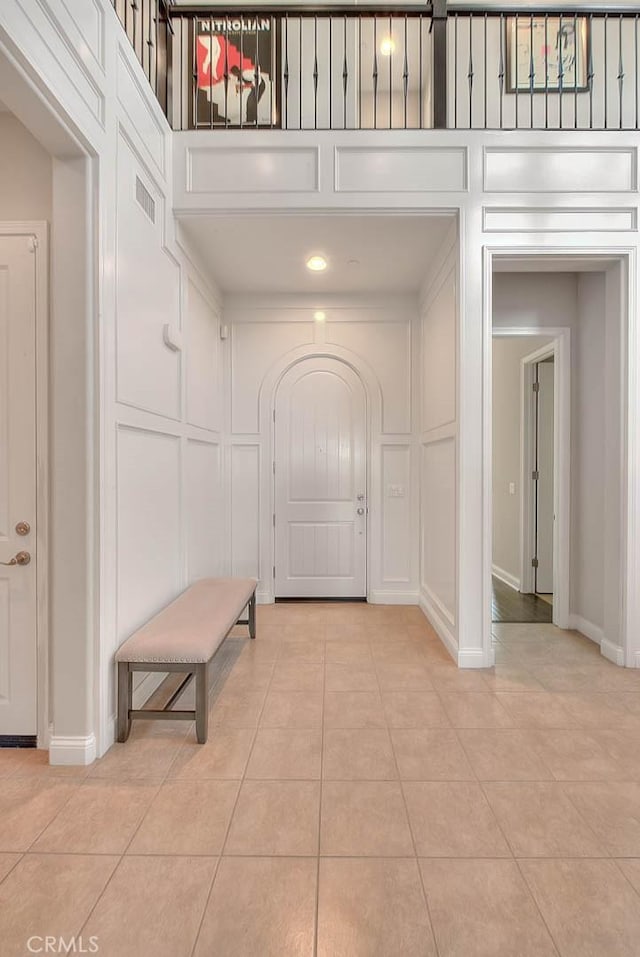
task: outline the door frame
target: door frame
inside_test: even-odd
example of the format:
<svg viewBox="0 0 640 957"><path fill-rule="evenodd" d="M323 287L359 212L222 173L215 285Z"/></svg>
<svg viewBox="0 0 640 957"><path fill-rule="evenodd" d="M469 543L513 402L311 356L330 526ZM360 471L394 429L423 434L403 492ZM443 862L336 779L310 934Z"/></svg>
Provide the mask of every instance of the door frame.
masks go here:
<svg viewBox="0 0 640 957"><path fill-rule="evenodd" d="M259 395L259 417L261 433L266 439L260 453L260 470L259 522L265 541L260 547L260 565L268 564L268 574L263 577L258 593L258 602L274 602L273 568L275 557L275 534L271 516L274 512L275 500L275 484L272 466L275 452L275 432L274 421L275 399L280 380L294 365L309 358L328 358L341 361L351 368L361 381L365 392L366 412L366 490L369 512L367 516L366 591L367 602L375 601L373 582L376 572L375 555L381 539L380 518L377 510L380 480L374 456L373 437L382 434L382 389L375 373L361 357L341 346L325 344L322 340L295 348L278 359L267 372L261 384Z"/></svg>
<svg viewBox="0 0 640 957"><path fill-rule="evenodd" d="M591 263L606 271L613 265L620 266L619 295L622 373L620 388L622 420L620 538L620 616L619 645L605 637L600 644L602 654L617 665L640 668L640 593L637 587L637 577L640 570L640 416L636 411L640 406L640 324L636 315L638 297L636 248L629 246L509 246L484 246L483 275L483 497L483 632L482 636L485 661L490 665L494 662L491 615L492 513L492 396L493 280L494 260L520 261L530 267L532 262L540 263L536 270L542 272L561 263L564 271L571 271L571 264ZM559 330L539 325L534 332L539 336L552 335ZM563 551L570 548L568 536ZM523 330L510 330L521 335Z"/></svg>
<svg viewBox="0 0 640 957"><path fill-rule="evenodd" d="M49 550L49 481L50 477L49 446L49 280L48 223L40 221L0 222L0 237L17 236L32 237L35 241L35 313L36 445L36 606L36 652L37 658L36 675L37 747L47 749L49 745Z"/></svg>
<svg viewBox="0 0 640 957"><path fill-rule="evenodd" d="M521 363L521 506L520 518L521 538L521 591L533 592L534 578L531 562L534 546L535 498L530 477L533 469L533 445L535 422L533 396L534 366L543 359L554 356L554 440L553 495L555 519L553 533L553 606L552 623L564 629L569 626L569 585L571 490L570 476L571 470L571 340L569 328L564 328L555 335L550 343L522 358Z"/></svg>
<svg viewBox="0 0 640 957"><path fill-rule="evenodd" d="M366 499L365 530L366 540L364 560L365 600L370 601L370 532L371 472L370 468L371 448L370 400L367 385L359 371L353 364L342 357L324 352L315 352L300 358L289 364L279 376L272 392L271 403L271 456L272 466L270 470L271 482L271 504L273 519L271 524L272 534L271 554L273 558L271 584L274 601L276 597L276 525L277 521L275 480L277 447L276 440L276 406L278 393L284 379L294 368L314 359L329 359L342 364L352 371L362 386L365 405L365 427L364 444L365 466L365 491Z"/></svg>

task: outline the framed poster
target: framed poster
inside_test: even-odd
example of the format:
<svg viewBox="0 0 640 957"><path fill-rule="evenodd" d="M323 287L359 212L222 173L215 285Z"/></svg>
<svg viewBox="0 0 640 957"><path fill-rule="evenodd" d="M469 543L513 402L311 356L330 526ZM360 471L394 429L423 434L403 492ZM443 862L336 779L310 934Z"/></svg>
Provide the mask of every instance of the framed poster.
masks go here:
<svg viewBox="0 0 640 957"><path fill-rule="evenodd" d="M588 89L587 69L589 36L587 18L583 16L511 16L506 18L507 42L507 92L535 92L584 91Z"/></svg>
<svg viewBox="0 0 640 957"><path fill-rule="evenodd" d="M272 16L237 16L233 14L209 19L196 19L194 29L194 74L197 78L193 123L193 127L273 127L279 125L279 73L276 36L278 23Z"/></svg>

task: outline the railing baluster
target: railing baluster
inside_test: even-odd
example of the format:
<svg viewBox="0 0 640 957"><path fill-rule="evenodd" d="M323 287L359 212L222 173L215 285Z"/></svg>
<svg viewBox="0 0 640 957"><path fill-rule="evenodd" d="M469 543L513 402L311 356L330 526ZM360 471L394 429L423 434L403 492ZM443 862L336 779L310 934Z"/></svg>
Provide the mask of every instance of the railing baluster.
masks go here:
<svg viewBox="0 0 640 957"><path fill-rule="evenodd" d="M420 15L419 20L419 128L424 129L424 100L423 77L423 60L424 24L422 15Z"/></svg>
<svg viewBox="0 0 640 957"><path fill-rule="evenodd" d="M289 50L288 35L289 15L287 11L284 18L284 49L285 53L283 75L284 94L283 113L283 128L288 129L288 105L289 83Z"/></svg>
<svg viewBox="0 0 640 957"><path fill-rule="evenodd" d="M333 50L333 19L329 16L327 19L327 23L329 34L329 48L328 71L329 110L329 116L328 129L333 129Z"/></svg>
<svg viewBox="0 0 640 957"><path fill-rule="evenodd" d="M548 45L548 14L545 12L544 17L545 43L545 56L544 60L545 64L545 82L544 86L545 90L545 99L544 103L545 113L545 128L548 128L549 95L549 68Z"/></svg>
<svg viewBox="0 0 640 957"><path fill-rule="evenodd" d="M529 29L529 52L530 56L529 67L529 90L530 112L530 128L534 129L534 99L535 77L535 71L533 49L534 49L533 32L533 15L531 15Z"/></svg>
<svg viewBox="0 0 640 957"><path fill-rule="evenodd" d="M622 18L620 14L618 18L619 24L618 36L619 52L619 59L618 76L617 76L619 87L619 129L623 129L623 91L625 74L623 62L622 41Z"/></svg>
<svg viewBox="0 0 640 957"><path fill-rule="evenodd" d="M608 14L605 12L604 19L604 69L603 73L604 85L604 126L606 130L608 127Z"/></svg>
<svg viewBox="0 0 640 957"><path fill-rule="evenodd" d="M313 74L314 96L314 130L317 130L318 94L318 66L317 43L317 32L318 20L317 15L314 15L314 65Z"/></svg>
<svg viewBox="0 0 640 957"><path fill-rule="evenodd" d="M487 14L485 10L484 14L483 25L483 127L487 128L487 110L488 106L487 99L487 80L488 76L487 65Z"/></svg>
<svg viewBox="0 0 640 957"><path fill-rule="evenodd" d="M469 118L468 127L472 128L473 94L474 71L473 54L473 26L474 18L472 15L469 19L469 38L468 61L468 88Z"/></svg>
<svg viewBox="0 0 640 957"><path fill-rule="evenodd" d="M393 129L393 77L392 70L394 47L393 32L392 19L390 15L389 20L389 45L390 49L389 54L389 128Z"/></svg>
<svg viewBox="0 0 640 957"><path fill-rule="evenodd" d="M581 48L578 36L578 21L577 16L574 12L574 43L575 47L574 66L574 129L578 129L578 98L579 60L581 56Z"/></svg>
<svg viewBox="0 0 640 957"><path fill-rule="evenodd" d="M503 99L504 93L505 63L504 48L506 24L505 17L501 12L499 26L499 46L500 52L498 80L499 94L499 128L502 129L503 125Z"/></svg>
<svg viewBox="0 0 640 957"><path fill-rule="evenodd" d="M454 13L454 128L458 128L458 13Z"/></svg>
<svg viewBox="0 0 640 957"><path fill-rule="evenodd" d="M638 63L638 14L636 13L633 23L633 64L635 68L633 76L634 75L636 79L635 92L636 118L635 128L638 129L638 121L640 118L640 97L638 93L638 84L640 84L640 63Z"/></svg>
<svg viewBox="0 0 640 957"><path fill-rule="evenodd" d="M562 42L563 22L562 13L559 17L558 40L559 45L558 66L558 86L559 94L558 98L559 102L559 129L563 129L563 104L564 82L564 65L562 55Z"/></svg>
<svg viewBox="0 0 640 957"><path fill-rule="evenodd" d="M348 79L349 74L348 71L347 46L347 18L345 13L343 20L343 28L344 54L342 75L343 91L343 128L347 129L347 101Z"/></svg>
<svg viewBox="0 0 640 957"><path fill-rule="evenodd" d="M377 46L377 16L374 16L373 22L374 28L374 39L373 50L374 54L373 65L373 128L377 130L377 100L378 78L378 59L377 55L378 51Z"/></svg>
<svg viewBox="0 0 640 957"><path fill-rule="evenodd" d="M408 20L405 12L404 21L404 52L403 75L403 87L404 109L403 113L404 119L404 129L407 129L408 125L408 113L407 115L408 99L409 67L408 60Z"/></svg>
<svg viewBox="0 0 640 957"><path fill-rule="evenodd" d="M593 55L593 44L592 39L589 41L588 58L587 79L589 94L589 129L593 129L593 82L594 78ZM592 37L593 18L590 14L589 22L590 28L590 36Z"/></svg>

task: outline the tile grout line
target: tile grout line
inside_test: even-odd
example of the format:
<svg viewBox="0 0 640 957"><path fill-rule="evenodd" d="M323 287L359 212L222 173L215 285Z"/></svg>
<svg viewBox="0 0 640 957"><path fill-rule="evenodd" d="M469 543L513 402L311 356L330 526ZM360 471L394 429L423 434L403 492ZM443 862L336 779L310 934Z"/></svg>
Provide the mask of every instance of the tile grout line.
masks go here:
<svg viewBox="0 0 640 957"><path fill-rule="evenodd" d="M196 950L217 877L221 864L232 823L246 776L247 769L254 749L260 726L260 722L266 703L275 672L275 665L279 659L282 651L282 644L278 641L278 650L275 658L272 663L271 675L264 696L261 708L257 718L252 741L239 784L234 803L220 848L208 892L205 899L200 919L190 952L190 957L194 955ZM248 641L259 641L259 626L256 631L256 638Z"/></svg>
<svg viewBox="0 0 640 957"><path fill-rule="evenodd" d="M319 936L319 911L320 877L322 818L323 783L324 767L325 708L326 680L326 669L327 663L326 659L327 645L326 636L327 622L324 626L323 656L322 679L321 710L321 721L320 732L321 736L320 749L319 809L318 818L318 832L316 878L314 929L313 954L317 957Z"/></svg>
<svg viewBox="0 0 640 957"><path fill-rule="evenodd" d="M401 778L394 743L385 713L386 728L389 739L401 795L406 817L408 827L414 852L414 859L418 874L420 885L434 945L436 957L439 957L440 951L435 932L435 928L421 870L416 843L403 785ZM378 685L379 693L382 701L382 692L380 684L377 666L374 671Z"/></svg>

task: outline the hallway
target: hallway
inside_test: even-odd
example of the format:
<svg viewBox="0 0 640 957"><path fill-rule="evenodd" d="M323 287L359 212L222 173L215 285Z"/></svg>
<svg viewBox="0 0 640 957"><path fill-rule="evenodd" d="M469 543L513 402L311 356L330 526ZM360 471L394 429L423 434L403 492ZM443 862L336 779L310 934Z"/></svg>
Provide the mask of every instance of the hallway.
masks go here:
<svg viewBox="0 0 640 957"><path fill-rule="evenodd" d="M127 745L116 745L89 769L47 766L44 752L0 750L0 935L3 957L23 956L30 935L81 935L86 947L93 936L103 957L216 957L310 955L325 957L480 957L635 957L640 933L640 675L603 660L594 643L546 625L494 625L497 666L488 672L458 670L417 607L356 604L280 604L258 607L258 640L228 639L226 657L237 660L213 700L210 741L199 747L190 723L138 722Z"/></svg>

